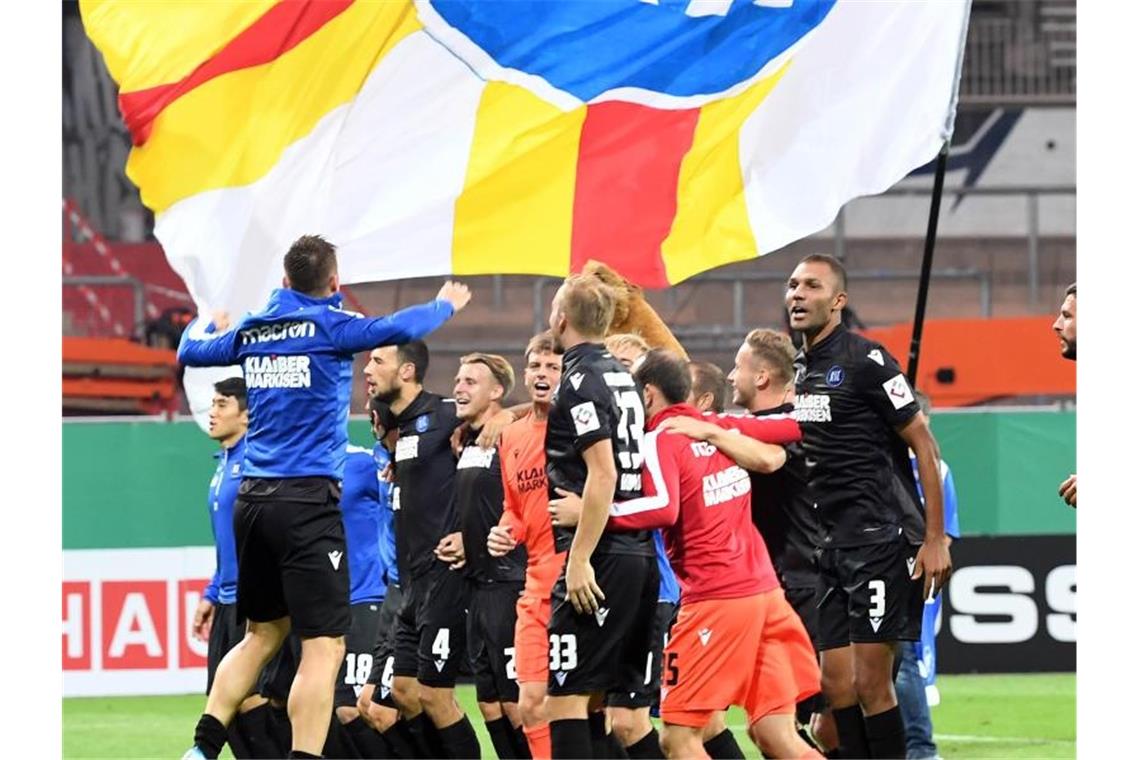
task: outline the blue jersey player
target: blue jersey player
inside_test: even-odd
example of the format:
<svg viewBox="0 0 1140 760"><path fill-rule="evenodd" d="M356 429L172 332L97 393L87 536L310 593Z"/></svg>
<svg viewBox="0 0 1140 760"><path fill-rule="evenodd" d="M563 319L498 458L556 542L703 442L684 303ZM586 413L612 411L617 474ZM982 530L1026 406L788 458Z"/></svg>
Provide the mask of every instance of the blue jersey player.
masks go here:
<svg viewBox="0 0 1140 760"><path fill-rule="evenodd" d="M937 623L942 601L941 594L925 601L920 641L903 642L901 646L900 665L896 681L896 689L906 731L907 758L936 758L938 754L933 735L930 707L939 703L939 697L935 681L936 653L935 643ZM948 539L959 537L959 527L957 497L952 473L945 461L940 460L943 494L945 529ZM917 396L924 413L929 415L930 407L929 400L919 392ZM917 466L912 455L912 468L918 483Z"/></svg>
<svg viewBox="0 0 1140 760"><path fill-rule="evenodd" d="M338 505L347 451L347 418L353 355L366 349L418 339L438 328L471 299L466 286L446 282L435 300L385 317L369 318L342 310L335 247L319 236L302 236L285 253L283 287L273 291L264 310L244 316L232 330L204 337L193 323L182 336L177 357L184 366L242 366L248 393L249 419L243 477L235 506L234 529L238 552L238 610L249 622L246 638L221 661L188 757L216 758L226 741L226 728L261 671L292 630L301 640L301 658L288 706L294 753L320 754L329 730L335 676L345 655L344 635L350 630L349 583L344 530ZM220 314L214 327L226 330L229 319Z"/></svg>

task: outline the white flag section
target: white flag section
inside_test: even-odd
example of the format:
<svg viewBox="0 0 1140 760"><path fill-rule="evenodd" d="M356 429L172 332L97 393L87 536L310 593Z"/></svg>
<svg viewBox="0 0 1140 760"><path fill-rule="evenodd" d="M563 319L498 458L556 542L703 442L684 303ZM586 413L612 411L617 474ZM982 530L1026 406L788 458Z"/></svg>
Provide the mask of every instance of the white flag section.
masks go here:
<svg viewBox="0 0 1140 760"><path fill-rule="evenodd" d="M741 132L741 156L749 215L761 256L830 226L845 203L856 197L881 193L936 156L944 141L949 140L960 71L960 52L969 10L969 2L889 0L839 2L803 48L764 105L749 118Z"/></svg>
<svg viewBox="0 0 1140 760"><path fill-rule="evenodd" d="M152 34L159 6L125 3L85 11L85 23L136 111L127 115L137 144L127 168L156 212L156 233L202 313L224 308L234 317L258 308L281 279L281 258L299 234L319 233L337 245L343 283L354 283L433 275L507 273L563 276L594 257L645 287L664 287L720 265L766 254L827 227L852 198L882 192L937 154L952 125L968 0L862 0L706 1L677 4L450 0L385 3L284 5L273 13L294 14L308 36L262 65L223 72L161 105L146 95L186 74L163 69L164 51L178 42ZM187 370L185 388L201 425L217 374ZM244 44L239 35L212 48ZM232 23L209 27L224 37ZM221 4L194 13L223 13Z"/></svg>

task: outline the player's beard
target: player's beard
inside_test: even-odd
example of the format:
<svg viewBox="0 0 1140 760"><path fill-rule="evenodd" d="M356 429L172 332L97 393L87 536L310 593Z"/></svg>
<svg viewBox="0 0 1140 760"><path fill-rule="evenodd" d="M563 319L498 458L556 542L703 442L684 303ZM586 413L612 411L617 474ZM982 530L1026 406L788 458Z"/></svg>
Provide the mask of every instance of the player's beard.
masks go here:
<svg viewBox="0 0 1140 760"><path fill-rule="evenodd" d="M386 388L381 389L378 385L373 396L386 404L390 404L399 398L400 394L400 387L397 385L393 385Z"/></svg>
<svg viewBox="0 0 1140 760"><path fill-rule="evenodd" d="M1061 354L1063 358L1074 361L1077 359L1077 347L1075 338L1071 341L1061 338L1063 345Z"/></svg>

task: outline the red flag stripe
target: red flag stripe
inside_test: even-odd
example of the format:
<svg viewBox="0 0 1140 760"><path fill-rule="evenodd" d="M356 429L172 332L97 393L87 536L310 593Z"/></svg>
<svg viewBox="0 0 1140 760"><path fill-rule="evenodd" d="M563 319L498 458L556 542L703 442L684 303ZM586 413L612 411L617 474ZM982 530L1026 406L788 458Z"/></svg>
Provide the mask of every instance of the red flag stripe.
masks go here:
<svg viewBox="0 0 1140 760"><path fill-rule="evenodd" d="M690 149L701 109L663 110L632 103L606 102L589 106L581 133L575 190L571 253L571 271L577 272L591 258L608 264L628 279L644 287L665 287L669 285L660 245L670 231L677 208L677 185L682 158Z"/></svg>
<svg viewBox="0 0 1140 760"><path fill-rule="evenodd" d="M149 137L154 121L164 108L187 92L220 75L270 62L302 42L350 6L352 0L324 0L317 2L302 0L283 0L239 34L217 53L180 81L120 94L119 107L136 146L143 145Z"/></svg>

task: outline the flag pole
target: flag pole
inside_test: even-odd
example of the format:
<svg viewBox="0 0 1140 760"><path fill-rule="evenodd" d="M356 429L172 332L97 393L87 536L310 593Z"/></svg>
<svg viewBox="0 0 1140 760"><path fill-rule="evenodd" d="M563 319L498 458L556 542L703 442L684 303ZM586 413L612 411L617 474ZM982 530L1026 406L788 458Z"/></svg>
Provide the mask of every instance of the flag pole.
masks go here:
<svg viewBox="0 0 1140 760"><path fill-rule="evenodd" d="M947 139L938 154L935 172L934 182L924 248L912 335L909 351L907 378L911 385L915 386L930 279L944 180L950 144Z"/></svg>
<svg viewBox="0 0 1140 760"><path fill-rule="evenodd" d="M972 0L965 0L959 47L955 70L954 84L942 133L943 143L936 160L935 174L928 220L913 327L908 359L907 378L913 388L916 382L920 349L930 282L931 271L946 168L956 114L960 79L961 75Z"/></svg>

